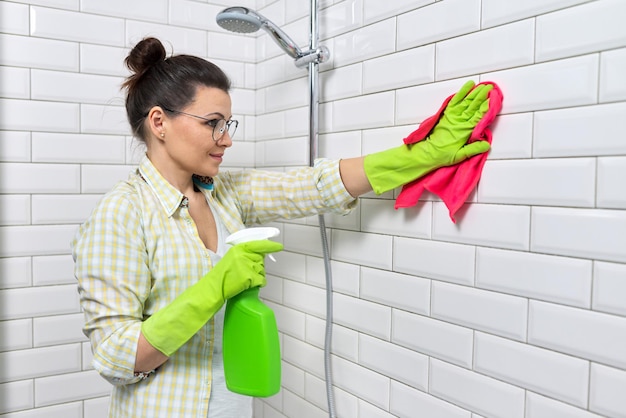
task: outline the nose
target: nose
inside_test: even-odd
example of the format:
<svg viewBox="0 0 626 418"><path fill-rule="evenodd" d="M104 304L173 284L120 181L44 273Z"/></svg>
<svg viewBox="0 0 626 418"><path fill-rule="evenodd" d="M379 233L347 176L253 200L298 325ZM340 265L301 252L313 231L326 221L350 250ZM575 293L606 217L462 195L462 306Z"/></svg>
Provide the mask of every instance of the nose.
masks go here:
<svg viewBox="0 0 626 418"><path fill-rule="evenodd" d="M227 148L232 146L232 139L228 130L225 130L221 138L216 141L216 143L220 146Z"/></svg>

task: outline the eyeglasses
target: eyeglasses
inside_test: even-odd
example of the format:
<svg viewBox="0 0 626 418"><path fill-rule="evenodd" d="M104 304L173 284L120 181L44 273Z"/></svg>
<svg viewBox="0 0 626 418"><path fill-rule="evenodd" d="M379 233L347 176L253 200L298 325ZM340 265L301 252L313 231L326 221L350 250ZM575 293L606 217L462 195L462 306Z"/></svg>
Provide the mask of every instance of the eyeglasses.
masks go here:
<svg viewBox="0 0 626 418"><path fill-rule="evenodd" d="M169 109L161 105L161 107L168 112L180 114L199 119L204 120L207 125L213 128L212 134L212 138L216 143L223 138L225 132L228 131L229 136L232 138L235 134L239 122L236 120L226 120L222 118L220 119L211 119L196 115L176 110Z"/></svg>

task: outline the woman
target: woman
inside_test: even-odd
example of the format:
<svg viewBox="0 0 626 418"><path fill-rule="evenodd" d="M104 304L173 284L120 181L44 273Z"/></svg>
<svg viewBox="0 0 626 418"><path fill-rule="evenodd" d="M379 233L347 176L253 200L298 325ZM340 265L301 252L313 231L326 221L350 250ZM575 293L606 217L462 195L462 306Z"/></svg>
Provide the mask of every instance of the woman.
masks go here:
<svg viewBox="0 0 626 418"><path fill-rule="evenodd" d="M283 218L296 218L327 212L346 214L355 207L357 197L373 189L380 194L417 178L438 167L454 164L489 149L488 143L465 144L473 128L488 108L487 87L467 83L449 104L443 117L428 139L412 146L403 146L369 156L335 161L319 159L314 166L285 173L250 170L234 173L217 173L239 123L232 119L229 79L218 67L200 58L184 55L167 57L162 43L154 38L146 38L136 45L125 60L133 74L125 81L127 115L135 136L146 144L147 152L136 171L106 194L77 234L72 244L81 302L86 318L84 332L91 340L94 368L114 385L109 413L111 417L251 417L253 399L229 392L225 387L221 354L222 305L229 298L250 287L265 285L264 254L281 250L281 244L266 240L228 246L223 241L228 234L249 226Z"/></svg>

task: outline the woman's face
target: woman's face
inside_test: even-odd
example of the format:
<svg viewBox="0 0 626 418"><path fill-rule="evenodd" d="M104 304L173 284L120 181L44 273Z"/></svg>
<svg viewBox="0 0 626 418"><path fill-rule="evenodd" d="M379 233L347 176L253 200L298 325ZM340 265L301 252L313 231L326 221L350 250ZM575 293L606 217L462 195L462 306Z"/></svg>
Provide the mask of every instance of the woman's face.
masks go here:
<svg viewBox="0 0 626 418"><path fill-rule="evenodd" d="M164 135L167 139L163 141L172 164L179 170L203 176L213 176L217 175L226 149L232 145L232 140L227 130L218 141L213 141L213 128L208 121L191 115L195 115L211 120L221 119L230 120L232 116L230 95L221 89L203 86L198 88L194 100L184 109L171 109L189 114L168 113L163 123Z"/></svg>

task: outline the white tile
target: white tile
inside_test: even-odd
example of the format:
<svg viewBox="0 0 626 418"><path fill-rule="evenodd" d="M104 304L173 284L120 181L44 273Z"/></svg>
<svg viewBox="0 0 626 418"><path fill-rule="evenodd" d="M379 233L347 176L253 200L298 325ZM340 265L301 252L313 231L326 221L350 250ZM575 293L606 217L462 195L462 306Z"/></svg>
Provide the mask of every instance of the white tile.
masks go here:
<svg viewBox="0 0 626 418"><path fill-rule="evenodd" d="M443 202L436 202L433 207L433 239L462 243L520 250L527 250L529 246L530 211L528 207L520 206L511 206L471 203L463 205L455 215L456 223L451 222L449 211Z"/></svg>
<svg viewBox="0 0 626 418"><path fill-rule="evenodd" d="M336 293L333 296L333 319L335 323L339 324L366 334L374 336L382 339L389 340L391 333L391 307L386 306L349 296Z"/></svg>
<svg viewBox="0 0 626 418"><path fill-rule="evenodd" d="M92 104L82 104L80 107L80 128L81 133L120 135L127 135L132 134L127 120L127 116L123 106L98 105Z"/></svg>
<svg viewBox="0 0 626 418"><path fill-rule="evenodd" d="M420 314L428 315L430 311L430 280L412 276L363 267L360 288L360 297L375 302L388 306Z"/></svg>
<svg viewBox="0 0 626 418"><path fill-rule="evenodd" d="M289 362L293 365L321 378L324 376L323 365L323 350L300 340L285 335L283 340L282 353L282 360Z"/></svg>
<svg viewBox="0 0 626 418"><path fill-rule="evenodd" d="M122 105L124 100L121 94L120 89L123 79L119 77L73 73L44 70L31 70L32 86L31 98L37 100L47 100L57 102L73 102L103 104L118 103Z"/></svg>
<svg viewBox="0 0 626 418"><path fill-rule="evenodd" d="M79 0L12 0L20 3L25 3L35 5L43 5L48 7L52 7L70 10L79 10Z"/></svg>
<svg viewBox="0 0 626 418"><path fill-rule="evenodd" d="M63 255L41 256L36 256L32 258L33 281L34 286L45 286L61 284L75 284L76 280L74 276L74 262L71 254L65 254Z"/></svg>
<svg viewBox="0 0 626 418"><path fill-rule="evenodd" d="M597 100L598 90L598 66L599 57L595 54L571 58L484 74L481 78L496 81L504 93L505 99L503 103L502 113L514 113L594 104ZM574 84L577 88L571 89Z"/></svg>
<svg viewBox="0 0 626 418"><path fill-rule="evenodd" d="M251 63L255 63L255 54L256 38L252 37L235 34L229 32L225 33L208 32L208 53L211 59L217 59L228 60Z"/></svg>
<svg viewBox="0 0 626 418"><path fill-rule="evenodd" d="M525 298L517 297L458 285L439 282L432 282L431 317L439 319L513 339L523 341L526 337L528 303Z"/></svg>
<svg viewBox="0 0 626 418"><path fill-rule="evenodd" d="M332 235L332 243L331 252L332 258L341 261L354 263L376 268L391 269L392 261L392 248L391 250L392 237L381 235L348 231L333 230Z"/></svg>
<svg viewBox="0 0 626 418"><path fill-rule="evenodd" d="M2 393L2 403L0 403L0 413L9 418L12 416L7 413L33 408L34 406L34 380L23 380L19 381L0 384L0 393Z"/></svg>
<svg viewBox="0 0 626 418"><path fill-rule="evenodd" d="M395 19L389 19L337 36L334 41L333 59L335 66L343 66L362 61L394 52L395 48L395 38L394 34L396 30Z"/></svg>
<svg viewBox="0 0 626 418"><path fill-rule="evenodd" d="M602 418L602 417L587 411L550 398L539 395L532 392L527 392L526 407L526 418L553 418L557 417L578 418Z"/></svg>
<svg viewBox="0 0 626 418"><path fill-rule="evenodd" d="M626 390L626 371L607 367L597 364L591 364L591 387L589 403L589 409L594 412L609 416L620 417L626 416L626 400L622 395Z"/></svg>
<svg viewBox="0 0 626 418"><path fill-rule="evenodd" d="M19 99L26 99L30 98L31 88L30 89L31 83L30 71L25 68L11 67L0 67L0 97ZM4 3L0 3L1 6Z"/></svg>
<svg viewBox="0 0 626 418"><path fill-rule="evenodd" d="M417 352L465 367L471 367L472 362L473 330L424 316L413 314L399 310L392 310L392 342Z"/></svg>
<svg viewBox="0 0 626 418"><path fill-rule="evenodd" d="M4 33L10 33L20 35L28 35L29 29L29 6L8 2L0 2L0 31Z"/></svg>
<svg viewBox="0 0 626 418"><path fill-rule="evenodd" d="M95 418L108 418L108 410L110 399L110 397L103 397L101 398L88 399L84 401L84 417Z"/></svg>
<svg viewBox="0 0 626 418"><path fill-rule="evenodd" d="M524 158L530 158L532 154L532 145L536 140L533 136L533 113L518 113L520 114L503 115L499 115L491 126L492 134L492 143L488 158L490 160Z"/></svg>
<svg viewBox="0 0 626 418"><path fill-rule="evenodd" d="M302 225L290 224L286 224L283 231L283 243L288 250L303 253L310 255L322 256L321 236L317 227Z"/></svg>
<svg viewBox="0 0 626 418"><path fill-rule="evenodd" d="M0 323L0 335L4 336L0 341L0 352L18 350L28 349L33 347L33 326L32 319L25 319L2 321Z"/></svg>
<svg viewBox="0 0 626 418"><path fill-rule="evenodd" d="M0 290L0 298L3 302L3 309L0 313L0 319L15 319L62 314L75 313L80 312L78 293L76 285L59 285L61 286L40 287Z"/></svg>
<svg viewBox="0 0 626 418"><path fill-rule="evenodd" d="M12 226L0 228L0 235L3 239L0 242L0 256L6 257L59 254L64 254L69 253L69 243L73 236L75 231L75 226L54 225L56 226Z"/></svg>
<svg viewBox="0 0 626 418"><path fill-rule="evenodd" d="M57 132L78 132L79 126L79 104L23 100L0 99L0 113L4 116L0 122L0 128L8 130L42 131ZM37 118L32 116L37 114Z"/></svg>
<svg viewBox="0 0 626 418"><path fill-rule="evenodd" d="M428 356L403 348L388 342L361 334L359 338L359 364L388 377L424 391L428 390Z"/></svg>
<svg viewBox="0 0 626 418"><path fill-rule="evenodd" d="M37 318L33 319L33 341L35 347L49 346L74 343L88 340L82 332L82 328L85 322L83 313L77 313L79 314L59 315L49 317Z"/></svg>
<svg viewBox="0 0 626 418"><path fill-rule="evenodd" d="M235 167L239 168L244 167L254 167L255 144L250 142L235 140L234 147L229 149L225 158L222 168Z"/></svg>
<svg viewBox="0 0 626 418"><path fill-rule="evenodd" d="M201 57L207 57L208 51L208 43L206 31L155 23L127 20L126 25L125 46L133 46L145 37L150 36L158 38L166 47L167 54L186 54L195 55Z"/></svg>
<svg viewBox="0 0 626 418"><path fill-rule="evenodd" d="M268 273L283 277L287 277L291 280L296 281L305 282L306 274L306 264L305 255L296 253L289 250L286 250L274 255L277 261L276 263L266 263L266 268Z"/></svg>
<svg viewBox="0 0 626 418"><path fill-rule="evenodd" d="M592 306L594 310L626 316L626 304L623 297L626 292L626 265L613 263L595 262L593 273L594 277L593 284L593 295Z"/></svg>
<svg viewBox="0 0 626 418"><path fill-rule="evenodd" d="M9 258L0 258L0 288L15 288L31 286L32 280L31 257L11 257Z"/></svg>
<svg viewBox="0 0 626 418"><path fill-rule="evenodd" d="M524 408L525 390L460 367L455 366L436 360L432 360L431 364L429 393L462 407L473 411L485 416L494 416L516 418L522 418L524 414Z"/></svg>
<svg viewBox="0 0 626 418"><path fill-rule="evenodd" d="M35 402L36 406L44 406L74 401L107 395L111 392L111 385L94 371L83 371L85 372L71 373L55 376L46 377L35 380Z"/></svg>
<svg viewBox="0 0 626 418"><path fill-rule="evenodd" d="M483 0L482 11L482 19L483 27L489 27L526 18L535 16L577 4L586 2L589 0L527 0L523 2L512 0Z"/></svg>
<svg viewBox="0 0 626 418"><path fill-rule="evenodd" d="M311 314L324 319L326 315L326 295L324 290L317 287L295 282L290 280L286 280L283 285L283 295L285 307L286 306L293 308L305 313Z"/></svg>
<svg viewBox="0 0 626 418"><path fill-rule="evenodd" d="M33 221L33 225L42 225L61 224L80 223L85 221L98 202L99 202L102 196L98 195L43 195L32 197L33 201Z"/></svg>
<svg viewBox="0 0 626 418"><path fill-rule="evenodd" d="M295 367L284 361L281 371L281 386L289 390L302 397L304 397L305 378L305 374L302 370Z"/></svg>
<svg viewBox="0 0 626 418"><path fill-rule="evenodd" d="M534 20L529 19L522 21L477 32L437 43L436 50L436 79L438 80L470 75L483 72L528 65L534 63ZM475 48L478 44L481 48Z"/></svg>
<svg viewBox="0 0 626 418"><path fill-rule="evenodd" d="M482 333L476 333L475 342L474 370L498 379L583 408L587 406L589 386L589 363L584 360L543 349Z"/></svg>
<svg viewBox="0 0 626 418"><path fill-rule="evenodd" d="M359 96L362 92L363 67L361 63L345 66L321 73L320 78L319 89L320 101L331 101L350 97Z"/></svg>
<svg viewBox="0 0 626 418"><path fill-rule="evenodd" d="M124 65L124 61L130 51L126 48L80 43L80 69L81 73L92 74L98 74L114 76L126 77L130 75L130 70Z"/></svg>
<svg viewBox="0 0 626 418"><path fill-rule="evenodd" d="M12 163L0 163L0 168L4 174L0 179L0 192L5 193L74 193L79 191L80 184L79 173L80 166L76 165L46 164Z"/></svg>
<svg viewBox="0 0 626 418"><path fill-rule="evenodd" d="M622 75L626 72L626 48L612 50L602 52L601 56L600 79L600 101L603 102L622 100L626 100L626 84L623 79Z"/></svg>
<svg viewBox="0 0 626 418"><path fill-rule="evenodd" d="M358 344L359 332L336 324L332 324L332 330L331 351L334 354L355 362L358 360ZM326 321L312 316L308 315L306 319L306 341L315 345L320 348L324 347L326 328Z"/></svg>
<svg viewBox="0 0 626 418"><path fill-rule="evenodd" d="M369 402L383 409L387 409L389 402L389 378L379 374L367 368L336 356L333 360L333 376L335 385L355 395L359 398Z"/></svg>
<svg viewBox="0 0 626 418"><path fill-rule="evenodd" d="M360 28L363 22L363 0L348 0L337 3L329 7L323 8L319 11L318 18L320 25L320 39L325 40L336 36Z"/></svg>
<svg viewBox="0 0 626 418"><path fill-rule="evenodd" d="M480 186L478 190L477 201L486 203L555 206L593 207L595 203L596 189L596 159L590 158L568 158L566 159L538 159L489 161L485 164L480 181Z"/></svg>
<svg viewBox="0 0 626 418"><path fill-rule="evenodd" d="M15 162L26 162L30 161L31 155L31 136L30 132L8 131L0 131L0 161Z"/></svg>
<svg viewBox="0 0 626 418"><path fill-rule="evenodd" d="M457 406L431 395L424 391L415 389L392 380L391 385L391 397L389 410L396 416L410 417L414 415L417 410L420 415L429 417L466 418L471 418L471 413Z"/></svg>
<svg viewBox="0 0 626 418"><path fill-rule="evenodd" d="M285 390L283 397L281 413L273 411L271 413L276 413L278 418L293 416L301 416L309 418L325 418L328 414L323 410L290 392Z"/></svg>
<svg viewBox="0 0 626 418"><path fill-rule="evenodd" d="M532 344L555 350L586 359L616 367L625 368L626 364L626 358L624 354L626 350L626 318L612 315L540 302L530 301L528 342Z"/></svg>
<svg viewBox="0 0 626 418"><path fill-rule="evenodd" d="M531 241L530 249L534 252L542 252L552 254L621 262L626 262L626 248L623 244L626 231L626 213L612 210L534 207L532 210Z"/></svg>
<svg viewBox="0 0 626 418"><path fill-rule="evenodd" d="M430 238L431 232L432 210L432 203L428 202L420 202L415 206L408 208L394 209L394 200L372 199L361 199L361 230L365 232L379 233L397 236L406 236L416 238Z"/></svg>
<svg viewBox="0 0 626 418"><path fill-rule="evenodd" d="M31 223L31 200L29 195L0 195L0 207L3 209L0 212L0 225L6 226L7 225L26 225Z"/></svg>
<svg viewBox="0 0 626 418"><path fill-rule="evenodd" d="M333 102L332 131L339 131L371 128L375 128L394 125L394 92L385 92L380 93L351 98Z"/></svg>
<svg viewBox="0 0 626 418"><path fill-rule="evenodd" d="M361 156L361 133L357 131L348 131L350 132L334 133L319 135L319 141L318 154L322 157L334 159L357 157Z"/></svg>
<svg viewBox="0 0 626 418"><path fill-rule="evenodd" d="M603 157L598 159L597 184L598 184L597 199L597 206L603 208L622 209L626 209L626 190L620 180L626 178L626 157Z"/></svg>
<svg viewBox="0 0 626 418"><path fill-rule="evenodd" d="M428 83L434 81L435 75L435 48L432 44L419 48L414 48L404 51L369 60L363 61L363 89L364 93L368 93L399 88Z"/></svg>
<svg viewBox="0 0 626 418"><path fill-rule="evenodd" d="M292 137L298 136L301 137L306 137L308 142L308 107L303 106L301 107L287 110L284 112L285 122L285 136ZM308 150L308 145L303 148ZM307 164L308 166L308 159Z"/></svg>
<svg viewBox="0 0 626 418"><path fill-rule="evenodd" d="M41 68L69 71L78 71L79 65L79 49L77 43L61 41L25 36L19 36L7 34L0 34L0 46L2 49L2 65L11 66Z"/></svg>
<svg viewBox="0 0 626 418"><path fill-rule="evenodd" d="M626 28L623 24L621 17L626 14L626 4L620 0L604 0L561 10L556 12L539 16L537 20L536 42L537 46L537 60L542 61L550 60L619 47L626 46Z"/></svg>
<svg viewBox="0 0 626 418"><path fill-rule="evenodd" d="M108 191L119 181L126 180L131 172L136 168L134 166L114 165L83 165L81 171L81 193L104 193Z"/></svg>
<svg viewBox="0 0 626 418"><path fill-rule="evenodd" d="M269 113L258 115L256 121L256 139L259 140L281 138L284 136L285 128L285 120L282 112L277 112L275 113Z"/></svg>
<svg viewBox="0 0 626 418"><path fill-rule="evenodd" d="M393 418L393 415L365 401L358 399L358 406L359 410L358 415L361 418ZM393 386L393 381L392 381L390 405L390 409L394 404L400 403L393 400L398 399L402 395L393 394L394 387ZM416 392L414 389L412 392ZM413 411L413 409L410 410Z"/></svg>
<svg viewBox="0 0 626 418"><path fill-rule="evenodd" d="M296 107L300 107L308 105L308 100L306 92L308 84L306 78L300 78L295 80L284 82L278 85L268 87L265 94L266 102L265 108L269 112L284 110Z"/></svg>
<svg viewBox="0 0 626 418"><path fill-rule="evenodd" d="M99 15L114 16L138 20L156 21L164 23L167 22L168 15L167 0L136 0L129 4L123 0L110 0L106 2L100 2L96 0L81 0L81 11L85 13L90 13Z"/></svg>
<svg viewBox="0 0 626 418"><path fill-rule="evenodd" d="M383 2L376 0L364 0L363 10L364 8L364 23L369 23L389 17L398 16L405 12L423 7L432 3L432 0L402 0L391 2Z"/></svg>
<svg viewBox="0 0 626 418"><path fill-rule="evenodd" d="M300 339L304 339L304 335L305 331L304 327L306 314L295 309L287 308L283 305L279 305L268 301L266 303L275 313L278 329L282 333Z"/></svg>
<svg viewBox="0 0 626 418"><path fill-rule="evenodd" d="M621 118L626 112L626 103L587 106L538 112L535 113L534 126L533 157L563 157L609 155L622 154L626 152L626 144L620 140L621 126ZM567 141L562 140L567 137Z"/></svg>
<svg viewBox="0 0 626 418"><path fill-rule="evenodd" d="M20 350L4 353L0 353L0 359L3 365L3 372L0 378L0 382L14 381L63 373L67 373L80 370L80 344L73 344L61 346L29 349L25 350Z"/></svg>
<svg viewBox="0 0 626 418"><path fill-rule="evenodd" d="M37 37L117 46L124 46L124 31L125 25L124 20L105 16L34 6L31 10L30 35Z"/></svg>
<svg viewBox="0 0 626 418"><path fill-rule="evenodd" d="M359 285L360 269L357 265L330 260L332 278L332 290L341 293L354 296L358 296L359 292ZM319 257L307 257L306 262L306 269L307 283L326 289L326 283L325 264L323 258Z"/></svg>
<svg viewBox="0 0 626 418"><path fill-rule="evenodd" d="M419 8L414 11L397 16L397 46L398 50L424 45L476 31L480 29L480 2L476 0L452 0L454 1L435 2L423 8Z"/></svg>
<svg viewBox="0 0 626 418"><path fill-rule="evenodd" d="M66 163L91 163L114 164L124 164L126 155L126 139L122 136L110 135L53 133L36 132L32 134L32 161L37 162Z"/></svg>
<svg viewBox="0 0 626 418"><path fill-rule="evenodd" d="M475 249L471 246L425 240L394 237L393 270L400 272L422 277L469 285L474 284ZM454 264L448 261L454 259Z"/></svg>
<svg viewBox="0 0 626 418"><path fill-rule="evenodd" d="M592 281L592 261L565 257L560 257L524 252L508 251L499 249L477 248L476 287L563 304L587 308L591 307Z"/></svg>

